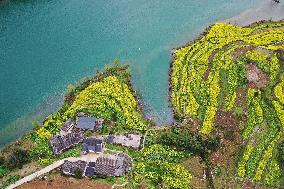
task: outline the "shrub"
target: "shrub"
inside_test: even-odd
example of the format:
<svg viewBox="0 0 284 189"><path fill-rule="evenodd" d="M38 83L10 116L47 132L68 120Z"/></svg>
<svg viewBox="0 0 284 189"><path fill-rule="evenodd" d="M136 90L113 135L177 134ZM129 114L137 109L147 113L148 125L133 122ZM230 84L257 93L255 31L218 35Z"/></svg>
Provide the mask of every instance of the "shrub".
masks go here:
<svg viewBox="0 0 284 189"><path fill-rule="evenodd" d="M10 176L2 185L2 188L0 189L4 189L8 186L14 183L20 179L21 178L20 175L12 175L14 176Z"/></svg>
<svg viewBox="0 0 284 189"><path fill-rule="evenodd" d="M9 169L22 168L23 165L29 162L29 158L28 151L27 151L23 149L15 149L10 155L7 160L6 163L6 164Z"/></svg>
<svg viewBox="0 0 284 189"><path fill-rule="evenodd" d="M278 158L277 158L281 167L284 173L284 142L283 142L279 144L278 149Z"/></svg>
<svg viewBox="0 0 284 189"><path fill-rule="evenodd" d="M147 160L162 160L170 162L178 162L182 159L189 156L189 155L184 152L181 152L176 150L169 147L158 144L156 144L144 149L142 153L144 159Z"/></svg>
<svg viewBox="0 0 284 189"><path fill-rule="evenodd" d="M218 137L212 137L204 138L200 135L196 133L191 132L188 128L174 128L164 131L162 131L157 137L157 142L161 144L177 148L178 149L184 150L194 154L194 155L198 155L202 157L207 157L210 152L218 149L220 145L220 138Z"/></svg>
<svg viewBox="0 0 284 189"><path fill-rule="evenodd" d="M148 161L144 163L140 162L136 165L135 169L136 175L135 180L139 182L141 181L143 177L151 181L156 186L160 184L164 185L164 188L171 189L190 189L189 183L190 183L192 177L190 173L184 167L179 164L171 163L164 161L156 160L158 161Z"/></svg>
<svg viewBox="0 0 284 189"><path fill-rule="evenodd" d="M78 179L82 179L83 177L83 173L81 169L78 168L74 170L74 177Z"/></svg>
<svg viewBox="0 0 284 189"><path fill-rule="evenodd" d="M5 162L5 158L4 157L0 157L0 165L3 165Z"/></svg>
<svg viewBox="0 0 284 189"><path fill-rule="evenodd" d="M0 178L4 177L5 176L6 176L9 171L9 169L3 165L0 165Z"/></svg>

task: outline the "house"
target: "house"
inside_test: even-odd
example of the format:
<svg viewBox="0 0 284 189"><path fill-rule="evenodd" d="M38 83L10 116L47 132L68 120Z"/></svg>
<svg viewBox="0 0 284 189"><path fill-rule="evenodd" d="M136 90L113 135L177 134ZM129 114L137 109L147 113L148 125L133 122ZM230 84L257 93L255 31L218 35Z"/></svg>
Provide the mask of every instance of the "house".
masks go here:
<svg viewBox="0 0 284 189"><path fill-rule="evenodd" d="M78 144L83 141L84 138L82 133L78 132L80 133L69 133L63 136L57 135L52 138L49 142L52 148L54 154L56 155L60 154L65 150L69 148Z"/></svg>
<svg viewBox="0 0 284 189"><path fill-rule="evenodd" d="M97 159L94 166L94 173L95 175L104 176L115 176L113 177L123 176L131 170L132 165L132 161L130 157L128 155L124 154L116 154L114 155L102 156Z"/></svg>
<svg viewBox="0 0 284 189"><path fill-rule="evenodd" d="M63 136L69 134L67 133L71 133L74 128L75 125L73 121L69 118L60 129L60 135Z"/></svg>
<svg viewBox="0 0 284 189"><path fill-rule="evenodd" d="M110 144L114 144L121 145L126 147L130 147L136 149L138 149L140 146L142 136L140 135L132 134L129 134L125 135L109 135L107 141Z"/></svg>
<svg viewBox="0 0 284 189"><path fill-rule="evenodd" d="M81 116L77 117L77 122L76 127L83 130L88 130L95 131L102 127L102 125L104 121L103 119L98 119L94 117L90 117Z"/></svg>
<svg viewBox="0 0 284 189"><path fill-rule="evenodd" d="M83 149L84 153L94 152L97 153L102 153L103 151L103 140L100 138L85 138L83 144Z"/></svg>
<svg viewBox="0 0 284 189"><path fill-rule="evenodd" d="M97 163L93 162L89 162L87 165L87 167L86 167L84 175L87 177L91 177L95 175L95 164Z"/></svg>
<svg viewBox="0 0 284 189"><path fill-rule="evenodd" d="M100 176L111 176L116 177L123 176L129 172L131 170L132 166L132 161L130 157L128 155L124 154L116 154L114 155L103 155L97 158L95 161L91 162L79 161L73 162L69 161L65 161L63 165L62 166L62 170L64 174L71 175L75 176L75 170L79 169L82 171L82 175L87 177L91 177L95 175Z"/></svg>
<svg viewBox="0 0 284 189"><path fill-rule="evenodd" d="M83 176L87 165L87 162L83 161L79 161L73 162L66 160L65 161L63 165L62 164L62 169L63 173L69 175L73 175L73 176L75 175L75 171L78 169L79 169L83 172L82 173Z"/></svg>

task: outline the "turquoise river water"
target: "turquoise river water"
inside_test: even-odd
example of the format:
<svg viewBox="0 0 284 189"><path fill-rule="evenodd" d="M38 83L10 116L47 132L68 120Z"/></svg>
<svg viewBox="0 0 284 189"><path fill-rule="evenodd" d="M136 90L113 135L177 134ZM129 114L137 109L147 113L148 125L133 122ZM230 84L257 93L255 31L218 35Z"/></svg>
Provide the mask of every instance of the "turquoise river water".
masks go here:
<svg viewBox="0 0 284 189"><path fill-rule="evenodd" d="M172 115L168 100L168 72L171 59L171 49L187 42L197 37L202 30L214 22L224 20L238 14L247 9L258 6L263 0L115 0L1 0L0 5L0 136L0 147L16 139L32 128L32 120L40 121L46 116L57 109L62 101L64 91L69 83L73 83L85 76L90 76L110 62L117 58L122 61L130 64L135 88L142 99L146 116L159 124L166 124L172 122Z"/></svg>

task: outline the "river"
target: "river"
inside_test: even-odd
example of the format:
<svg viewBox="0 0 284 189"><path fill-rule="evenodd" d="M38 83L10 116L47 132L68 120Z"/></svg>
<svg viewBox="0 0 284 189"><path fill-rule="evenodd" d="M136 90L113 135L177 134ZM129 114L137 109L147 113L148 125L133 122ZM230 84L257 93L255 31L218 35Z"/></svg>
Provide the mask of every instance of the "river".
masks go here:
<svg viewBox="0 0 284 189"><path fill-rule="evenodd" d="M215 22L227 19L239 14L244 11L258 6L265 0L115 0L1 0L0 5L0 126L0 147L16 139L32 128L32 120L40 121L46 116L57 109L62 102L64 91L69 83L73 83L84 77L93 75L96 71L103 68L105 64L117 59L130 64L135 88L142 99L146 116L160 125L170 123L172 119L172 114L168 100L168 72L171 59L171 49L181 45L197 37L206 27Z"/></svg>

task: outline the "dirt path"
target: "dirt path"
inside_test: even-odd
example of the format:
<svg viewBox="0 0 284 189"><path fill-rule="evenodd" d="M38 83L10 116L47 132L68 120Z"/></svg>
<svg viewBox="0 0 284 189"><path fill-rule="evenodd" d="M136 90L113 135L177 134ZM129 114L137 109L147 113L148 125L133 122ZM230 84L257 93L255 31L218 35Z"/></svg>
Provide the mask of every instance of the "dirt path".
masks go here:
<svg viewBox="0 0 284 189"><path fill-rule="evenodd" d="M59 175L61 174L55 174L57 175L53 175L46 180L41 180L37 179L28 183L26 183L16 188L19 189L112 189L111 185L101 181L87 178L77 179L70 177L66 177ZM117 189L119 188L114 188Z"/></svg>

